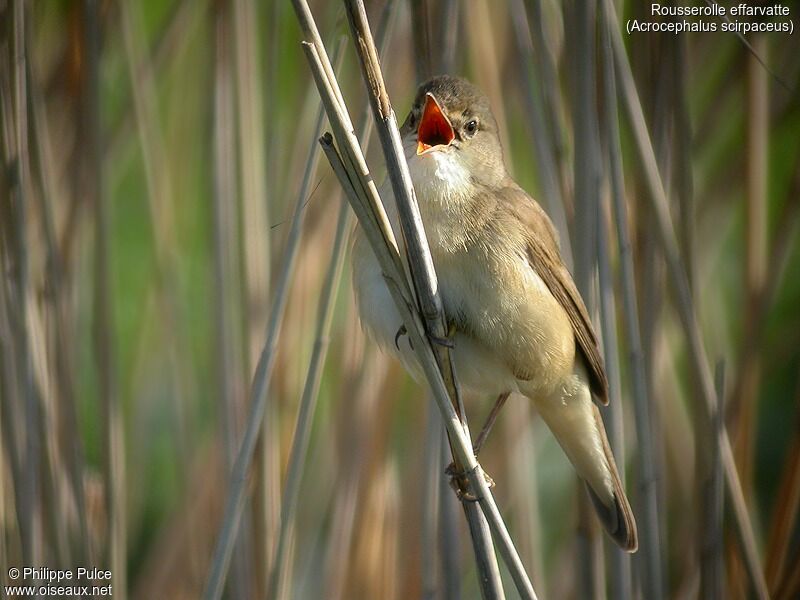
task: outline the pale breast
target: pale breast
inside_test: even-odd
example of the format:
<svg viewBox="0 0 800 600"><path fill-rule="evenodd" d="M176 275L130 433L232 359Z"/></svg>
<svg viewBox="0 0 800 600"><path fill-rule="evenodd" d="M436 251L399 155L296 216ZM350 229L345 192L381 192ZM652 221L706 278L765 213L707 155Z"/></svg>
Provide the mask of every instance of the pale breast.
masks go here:
<svg viewBox="0 0 800 600"><path fill-rule="evenodd" d="M446 310L449 316L472 337L500 359L517 378L528 382L527 387L548 391L573 369L575 348L574 336L567 315L542 280L522 257L512 252L504 252L498 245L493 248L471 246L467 252L434 257Z"/></svg>
<svg viewBox="0 0 800 600"><path fill-rule="evenodd" d="M448 319L457 324L454 354L459 379L465 387L491 394L517 389L517 380L524 380L526 389L548 391L572 371L575 351L574 335L568 317L546 286L511 240L499 238L472 221L474 213L470 204L473 191L469 175L446 154L420 157L407 156ZM421 373L405 336L397 350L393 340L401 322L378 264L364 237L355 243L353 256L354 280L361 319L366 328L384 348L398 355L418 380ZM398 240L402 241L390 186L387 181L380 190Z"/></svg>

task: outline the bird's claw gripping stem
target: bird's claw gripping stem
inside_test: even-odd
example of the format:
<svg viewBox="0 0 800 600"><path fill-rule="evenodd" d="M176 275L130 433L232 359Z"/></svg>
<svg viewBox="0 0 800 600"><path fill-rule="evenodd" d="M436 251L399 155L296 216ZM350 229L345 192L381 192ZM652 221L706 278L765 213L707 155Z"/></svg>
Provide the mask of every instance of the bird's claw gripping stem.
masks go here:
<svg viewBox="0 0 800 600"><path fill-rule="evenodd" d="M456 328L455 324L451 323L448 327L447 334L443 337L436 336L429 332L428 335L429 340L434 343L447 348L452 349L455 347L454 341L454 337L456 332Z"/></svg>
<svg viewBox="0 0 800 600"><path fill-rule="evenodd" d="M399 345L399 339L403 336L408 334L406 326L402 324L397 331L395 335L394 342L397 349L400 350ZM413 343L409 337L409 345L413 351Z"/></svg>
<svg viewBox="0 0 800 600"><path fill-rule="evenodd" d="M427 333L428 339L433 343L451 349L455 347L453 339L456 330L455 325L451 324L445 337L440 337L431 333ZM401 337L408 334L408 330L403 323L398 329L395 335L394 342L397 349L400 350L399 345L399 341ZM414 349L413 342L409 338L409 344L412 350Z"/></svg>
<svg viewBox="0 0 800 600"><path fill-rule="evenodd" d="M445 470L445 472L450 478L450 484L460 501L473 503L479 501L480 497L475 494L471 487L469 476L469 472L464 470L460 471L456 470L455 464L451 462ZM495 482L486 472L482 471L481 472L489 488L494 487ZM478 465L476 469L480 468Z"/></svg>

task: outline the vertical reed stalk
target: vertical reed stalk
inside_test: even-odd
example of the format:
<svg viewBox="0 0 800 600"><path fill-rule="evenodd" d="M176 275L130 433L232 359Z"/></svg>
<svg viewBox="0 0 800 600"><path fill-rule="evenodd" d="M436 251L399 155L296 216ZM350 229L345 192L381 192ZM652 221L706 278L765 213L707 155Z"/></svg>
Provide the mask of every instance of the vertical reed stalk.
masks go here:
<svg viewBox="0 0 800 600"><path fill-rule="evenodd" d="M608 417L604 419L608 432L609 440L624 486L625 480L625 450L623 426L622 385L619 362L619 346L617 336L616 306L614 293L606 218L606 212L609 208L607 196L603 202L603 213L598 221L598 271L601 324L605 364L608 375L610 394L608 412ZM631 574L631 556L608 540L605 545L610 564L610 597L619 600L627 600L633 597Z"/></svg>
<svg viewBox="0 0 800 600"><path fill-rule="evenodd" d="M335 293L338 289L344 260L345 241L352 227L349 207L343 199L337 198L340 206L334 243L320 298L314 345L301 400L288 464L286 482L281 503L281 516L274 562L267 594L268 598L279 599L278 590L285 590L293 598L291 580L292 567L287 550L288 544L293 535L301 481L310 439L311 427L318 397L321 375L327 352L329 335L334 305Z"/></svg>
<svg viewBox="0 0 800 600"><path fill-rule="evenodd" d="M422 572L421 583L422 590L421 597L425 600L434 600L441 588L439 575L441 568L437 551L437 537L440 530L440 506L439 499L440 487L439 483L444 466L441 460L441 433L443 429L439 415L431 398L426 411L426 424L423 451L424 477L422 488L420 511L422 515L420 536Z"/></svg>
<svg viewBox="0 0 800 600"><path fill-rule="evenodd" d="M556 70L556 61L547 42L547 36L545 30L545 20L543 12L542 0L532 0L529 4L532 15L530 19L531 33L535 58L542 84L542 96L545 121L549 126L545 131L549 136L549 146L554 149L557 180L560 186L560 196L566 213L570 214L571 202L571 191L567 168L567 151L565 146L563 116L558 109L565 105L561 97L559 81ZM563 8L559 5L558 9L563 12Z"/></svg>
<svg viewBox="0 0 800 600"><path fill-rule="evenodd" d="M17 529L20 535L20 542L24 542L21 529L25 522L24 504L22 499L24 482L22 449L24 426L21 422L19 400L23 393L19 379L18 356L16 349L18 337L13 325L14 317L11 313L11 306L14 300L13 277L2 277L0 281L0 370L0 424L5 428L0 430L3 443L0 449L6 449L11 479ZM0 265L9 271L13 268L16 243L14 232L17 222L14 207L19 195L19 178L15 183L11 177L16 155L15 127L13 117L15 113L12 100L13 89L9 68L0 69L0 110L3 158L3 169L0 180L3 185L0 206L3 218L0 222ZM6 48L0 47L2 64L13 64ZM27 548L22 545L23 559L27 558ZM11 7L6 6L6 14L11 11Z"/></svg>
<svg viewBox="0 0 800 600"><path fill-rule="evenodd" d="M14 318L16 322L15 349L19 382L23 406L25 438L22 480L18 480L22 488L21 499L24 505L18 508L22 518L20 525L24 560L29 564L41 564L44 557L42 522L42 485L40 474L42 452L38 433L40 422L40 408L35 387L32 357L30 322L29 257L28 226L30 206L32 199L28 145L28 106L26 32L27 24L26 1L16 0L12 8L13 23L12 27L13 41L12 50L14 138L13 161L15 184L13 192L14 202L14 226L16 230L13 267L16 272L15 303L18 311Z"/></svg>
<svg viewBox="0 0 800 600"><path fill-rule="evenodd" d="M767 541L766 564L766 577L771 594L776 597L782 580L789 576L787 567L792 533L795 529L800 511L800 380L795 395L794 430L780 479L777 495L776 507L772 516L772 521Z"/></svg>
<svg viewBox="0 0 800 600"><path fill-rule="evenodd" d="M614 59L626 111L630 120L636 151L642 164L648 192L646 196L654 213L659 243L666 259L669 277L676 295L676 306L688 342L690 362L700 383L701 400L708 416L712 415L715 398L713 380L705 353L696 314L692 302L685 271L681 263L675 232L669 212L667 199L657 165L622 39L611 0L606 0L608 24L611 28ZM750 578L758 597L762 599L769 597L761 568L754 534L726 429L722 429L716 440L719 446L725 473L726 491L733 508L734 520Z"/></svg>
<svg viewBox="0 0 800 600"><path fill-rule="evenodd" d="M610 444L619 468L619 473L624 485L626 480L626 460L623 412L622 380L620 361L621 352L617 335L618 327L609 235L608 222L619 224L613 218L612 198L624 202L621 177L622 173L618 122L615 118L617 113L616 96L609 32L602 15L603 8L601 4L598 33L600 53L601 105L606 110L600 117L604 162L601 166L609 175L609 191L602 198L598 223L598 274L602 338L604 342L604 357L610 386L609 417L606 421ZM606 546L610 556L610 596L615 599L626 600L633 598L633 588L631 556L607 541Z"/></svg>
<svg viewBox="0 0 800 600"><path fill-rule="evenodd" d="M5 291L0 286L0 451L6 447L7 443L4 431L4 415L6 403L10 402L10 392L9 371L6 360L9 351L7 336L7 322L5 318ZM8 574L9 559L6 539L7 535L5 527L0 534L0 572ZM0 514L6 514L6 490L9 486L4 485L0 495ZM0 481L8 481L6 473L5 460L0 460ZM0 265L5 263L2 243L0 241Z"/></svg>
<svg viewBox="0 0 800 600"><path fill-rule="evenodd" d="M140 64L141 69L150 70L155 78L167 71L176 56L181 56L208 10L207 6L210 0L180 0L180 4L176 5L166 23L157 36L152 48L148 53L152 60ZM104 141L104 146L109 164L115 162L120 151L130 140L135 126L136 112L130 110L129 106L123 103L118 121L109 126L109 132ZM137 71L133 76L134 80L139 81L143 74ZM131 97L125 96L120 100L124 103L135 99Z"/></svg>
<svg viewBox="0 0 800 600"><path fill-rule="evenodd" d="M363 503L359 499L364 474L368 468L371 448L375 445L375 437L382 434L382 428L373 426L379 420L380 402L379 388L385 378L387 370L387 361L374 353L363 354L363 362L358 360L359 370L343 383L342 390L346 390L342 397L347 399L348 414L342 418L340 439L346 440L345 446L353 449L344 455L345 461L342 480L337 487L337 495L332 512L333 531L326 551L324 588L329 600L344 600L349 569L353 552L357 515L363 512Z"/></svg>
<svg viewBox="0 0 800 600"><path fill-rule="evenodd" d="M430 78L433 74L432 69L432 54L430 30L429 7L429 2L426 0L410 0L415 69L418 83Z"/></svg>
<svg viewBox="0 0 800 600"><path fill-rule="evenodd" d="M440 26L437 36L437 39L441 47L439 58L437 73L442 74L447 74L456 72L459 67L457 60L457 52L459 36L461 31L461 8L462 4L457 0L442 0L439 20Z"/></svg>
<svg viewBox="0 0 800 600"><path fill-rule="evenodd" d="M278 402L268 402L265 408L259 446L256 451L257 486L257 505L259 513L256 517L262 521L261 529L266 539L262 540L263 564L269 565L273 563L280 517L281 438L280 434ZM284 2L274 2L271 6L265 43L267 47L265 101L264 113L274 118L279 113L280 67L282 33L281 22ZM280 174L289 160L283 162L279 135L268 136L263 145L264 180L262 194L268 221L278 204L278 199L286 195L280 185ZM273 252L271 246L273 238L267 241L265 258L267 271L270 276L266 283L267 293L271 289L274 272L272 268ZM267 589L269 573L265 567L262 574L264 595ZM255 365L258 358L255 354L251 357L251 365ZM260 234L270 238L264 231Z"/></svg>
<svg viewBox="0 0 800 600"><path fill-rule="evenodd" d="M694 290L696 264L695 221L695 203L692 175L692 124L690 119L688 86L689 66L687 54L687 38L683 36L676 36L674 49L672 53L674 95L674 123L675 149L674 153L676 182L675 186L679 209L679 223L678 227L681 252L687 272L690 288Z"/></svg>
<svg viewBox="0 0 800 600"><path fill-rule="evenodd" d="M221 530L215 547L211 569L204 593L205 600L220 599L231 556L233 545L239 528L245 501L245 488L249 469L269 398L268 391L289 290L300 242L305 204L311 189L311 184L319 159L316 143L312 143L308 155L305 171L295 207L284 251L283 262L277 283L267 326L266 339L253 380L250 393L249 413L245 422L245 432L232 470ZM324 113L320 107L315 126L315 140L321 130Z"/></svg>
<svg viewBox="0 0 800 600"><path fill-rule="evenodd" d="M654 454L650 415L650 403L647 392L648 387L638 315L639 309L637 301L635 275L625 194L615 72L611 43L612 29L618 26L608 11L608 5L604 3L602 7L603 49L603 102L608 133L610 188L621 270L623 311L625 318L626 343L631 366L632 390L639 454L638 461L639 509L637 519L640 535L640 551L643 574L642 584L645 595L656 599L662 592L660 528L656 497Z"/></svg>
<svg viewBox="0 0 800 600"><path fill-rule="evenodd" d="M340 206L333 249L320 296L314 346L301 399L287 470L286 482L281 501L281 514L274 560L271 564L271 575L268 588L267 597L277 599L279 590L287 589L291 591L290 579L292 568L287 551L287 547L292 537L301 481L304 470L322 371L327 353L329 333L336 294L338 290L345 253L345 241L353 226L352 214L346 201L337 197ZM391 27L393 3L385 5L378 33L379 47L385 49ZM366 152L373 125L365 112L360 129L360 143ZM343 54L343 37L336 49L334 61L338 72Z"/></svg>
<svg viewBox="0 0 800 600"><path fill-rule="evenodd" d="M127 579L126 575L127 553L126 529L124 432L122 410L118 387L116 355L117 345L115 329L111 250L111 219L109 199L105 192L104 168L101 151L101 112L99 67L101 46L100 41L99 6L96 0L84 0L85 45L87 61L87 73L84 114L84 133L86 141L86 167L88 189L95 215L95 245L94 316L93 329L95 360L103 412L105 443L104 479L110 566L118 596L124 599L127 595Z"/></svg>
<svg viewBox="0 0 800 600"><path fill-rule="evenodd" d="M768 74L754 54L748 54L746 77L747 95L746 164L745 229L744 312L743 316L744 339L752 339L758 326L756 321L759 298L763 294L767 268L767 200L769 141L769 111ZM742 477L745 494L748 498L752 496L752 488L754 449L754 438L758 420L757 406L761 369L760 354L746 351L745 359L740 366L741 372L737 394L733 401L734 418L732 423L736 461ZM753 38L752 44L754 52L765 59L768 48L768 37L761 35Z"/></svg>
<svg viewBox="0 0 800 600"><path fill-rule="evenodd" d="M769 95L767 74L760 57L766 56L768 48L766 35L757 35L752 38L751 53L746 56L747 120L746 180L747 190L745 198L745 245L743 321L744 327L743 338L749 340L757 336L757 309L766 279L767 251L767 168L769 152ZM729 413L736 464L741 474L743 489L746 498L752 499L753 470L755 434L758 423L757 403L761 376L760 353L745 349L739 365L740 373ZM730 589L741 588L739 582L744 581L742 563L732 548L729 572Z"/></svg>
<svg viewBox="0 0 800 600"><path fill-rule="evenodd" d="M228 469L233 469L236 459L241 419L244 408L244 391L241 384L241 376L245 373L242 352L240 321L236 318L236 309L240 304L239 254L235 253L240 237L236 214L237 188L235 173L235 117L233 101L232 17L230 7L219 6L214 13L215 39L214 117L214 226L215 326L217 354L217 377L220 417L223 425L222 438L226 452ZM251 529L246 527L241 535L236 535L233 562L234 576L231 581L231 591L234 598L252 598ZM250 514L246 513L245 519L249 520Z"/></svg>
<svg viewBox="0 0 800 600"><path fill-rule="evenodd" d="M452 500L442 475L447 455L444 428L432 398L426 412L426 426L423 456L426 467L422 498L422 530L421 534L422 556L422 595L426 600L436 598L440 589L445 599L455 599L460 597L460 588L458 556L458 539L452 530L455 519ZM461 28L460 15L460 3L456 0L445 0L440 6L439 27L436 39L438 43L438 73L451 74L456 67L456 49Z"/></svg>
<svg viewBox="0 0 800 600"><path fill-rule="evenodd" d="M30 90L40 183L39 208L41 215L42 234L46 244L47 264L46 277L50 293L53 334L55 370L55 389L59 389L57 410L60 421L58 431L69 432L61 435L57 445L65 459L69 476L70 493L77 512L79 542L75 558L82 563L88 563L91 549L88 530L84 484L85 469L82 444L79 433L75 392L75 369L71 349L74 343L74 332L69 319L67 287L62 266L62 260L57 241L53 205L58 196L51 137L45 111L45 100L41 89L36 84L36 78L32 76Z"/></svg>
<svg viewBox="0 0 800 600"><path fill-rule="evenodd" d="M700 482L701 503L700 524L702 524L700 551L700 598L722 598L724 594L724 560L723 518L724 512L724 487L722 465L717 444L710 444L709 470L706 480ZM720 362L717 366L715 377L715 385L717 393L717 403L712 420L712 427L717 431L724 422L724 365Z"/></svg>
<svg viewBox="0 0 800 600"><path fill-rule="evenodd" d="M256 17L256 3L252 0L234 0L232 9L238 126L238 146L241 213L240 222L243 272L241 296L242 314L244 318L245 370L248 379L253 376L261 345L261 335L266 325L270 275L270 230L268 220L268 209L265 137L259 45L258 21ZM276 541L280 506L280 438L277 426L277 403L269 403L260 442L259 465L256 480L257 492L254 498L255 563L262 565L270 564ZM266 590L267 569L257 568L258 594L263 595Z"/></svg>
<svg viewBox="0 0 800 600"><path fill-rule="evenodd" d="M445 598L449 600L456 600L461 598L461 577L459 529L457 519L457 502L452 493L452 489L446 478L440 476L439 500L440 528L440 554L442 562L443 588ZM439 465L444 465L452 456L445 431L441 429L439 437Z"/></svg>
<svg viewBox="0 0 800 600"><path fill-rule="evenodd" d="M590 314L594 314L594 276L596 264L598 207L601 182L599 166L596 158L599 154L597 112L596 108L595 43L596 15L591 3L579 2L568 6L568 39L575 49L571 70L572 94L572 118L575 142L573 173L575 196L575 212L572 241L575 281ZM579 516L579 530L578 561L580 572L578 580L578 596L584 598L597 598L602 596L604 588L602 576L604 572L603 557L598 528L594 520L593 509L581 489L581 497L578 504Z"/></svg>
<svg viewBox="0 0 800 600"><path fill-rule="evenodd" d="M572 114L575 142L573 173L575 205L574 232L572 239L575 281L586 303L589 313L593 315L594 299L593 286L597 245L597 227L601 182L601 173L597 158L599 154L596 100L595 45L596 14L590 3L579 2L572 6L573 25L570 29L575 47L572 75L573 91Z"/></svg>
<svg viewBox="0 0 800 600"><path fill-rule="evenodd" d="M510 0L510 10L524 83L523 89L526 112L530 117L525 124L530 133L536 155L537 172L541 191L541 202L554 223L561 239L565 240L569 239L569 234L559 178L558 152L551 129L558 124L548 120L545 113L545 104L544 79L541 75L541 64L544 59L536 60L533 41L524 0ZM562 251L565 262L569 265L574 264L571 245L563 244Z"/></svg>

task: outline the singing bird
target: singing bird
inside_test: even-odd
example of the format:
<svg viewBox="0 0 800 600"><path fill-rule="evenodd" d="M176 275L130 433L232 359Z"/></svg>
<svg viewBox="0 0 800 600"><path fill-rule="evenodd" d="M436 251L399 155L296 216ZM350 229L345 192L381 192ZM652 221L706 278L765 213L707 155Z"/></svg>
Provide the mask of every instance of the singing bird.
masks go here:
<svg viewBox="0 0 800 600"><path fill-rule="evenodd" d="M477 394L497 396L515 391L530 399L586 485L602 525L622 548L633 553L638 545L635 520L620 479L597 405L608 403L608 383L597 339L587 309L561 256L557 234L545 211L508 175L495 119L486 96L475 86L461 78L440 75L422 84L400 132L451 333L452 358L461 385ZM384 348L396 354L417 379L421 373L407 336L397 336L403 327L375 255L359 227L355 234L353 250L353 278L360 316L366 331ZM391 186L385 184L380 192L398 240L402 240Z"/></svg>

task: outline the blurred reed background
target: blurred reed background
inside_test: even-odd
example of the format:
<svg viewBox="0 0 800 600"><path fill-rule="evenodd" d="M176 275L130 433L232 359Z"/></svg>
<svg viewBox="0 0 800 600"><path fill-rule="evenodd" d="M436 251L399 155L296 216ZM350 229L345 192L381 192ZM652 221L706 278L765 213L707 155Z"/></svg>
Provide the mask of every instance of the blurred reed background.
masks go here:
<svg viewBox="0 0 800 600"><path fill-rule="evenodd" d="M475 598L479 592L464 520L445 478L442 426L426 392L363 336L355 313L347 261L340 279L333 249L342 194L317 145L319 100L300 47L296 17L288 2L243 0L44 1L0 0L0 261L0 527L0 583L11 566L109 567L117 598L198 598L209 576L234 463L244 431L252 378L263 346L274 349L263 421L225 591L228 598ZM520 398L511 398L480 459L498 484L494 492L540 598L754 598L754 563L773 598L800 598L800 276L800 87L800 42L797 36L705 34L623 34L636 85L610 56L621 26L606 27L606 4L548 0L367 2L373 29L387 32L383 66L393 103L402 121L419 79L444 71L468 76L492 99L514 175L551 214L603 337L612 390L612 409L605 412L639 523L641 550L629 559L606 542L591 519L584 518L585 496L551 435ZM367 100L338 1L311 3L330 53L343 52L340 81L356 124ZM691 295L676 294L649 197L660 171ZM740 540L714 437L721 426L730 436L754 540ZM694 306L702 336L702 359L716 370L717 417L709 420L681 307ZM301 397L306 393L308 454L299 449L291 506L281 506ZM647 170L629 106L637 89L658 169ZM648 18L648 3L616 2L619 18ZM488 400L467 406L475 430L491 404ZM378 180L384 177L378 149L367 155ZM283 561L274 560L284 514ZM321 370L319 381L307 376L312 356Z"/></svg>

